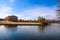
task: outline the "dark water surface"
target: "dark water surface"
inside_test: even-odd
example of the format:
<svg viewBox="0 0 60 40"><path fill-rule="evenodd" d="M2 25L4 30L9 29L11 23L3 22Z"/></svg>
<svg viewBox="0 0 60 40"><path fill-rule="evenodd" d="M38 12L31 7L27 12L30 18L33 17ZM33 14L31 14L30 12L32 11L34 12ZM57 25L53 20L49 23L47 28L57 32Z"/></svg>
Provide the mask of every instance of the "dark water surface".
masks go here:
<svg viewBox="0 0 60 40"><path fill-rule="evenodd" d="M26 25L27 26L21 25L17 25L19 26L13 25L15 26L9 25L0 25L0 40L41 40L45 39L46 40L51 39L49 40L53 39L57 39L56 40L60 39L60 24L58 24L54 23L56 24L52 24L45 26L38 26Z"/></svg>

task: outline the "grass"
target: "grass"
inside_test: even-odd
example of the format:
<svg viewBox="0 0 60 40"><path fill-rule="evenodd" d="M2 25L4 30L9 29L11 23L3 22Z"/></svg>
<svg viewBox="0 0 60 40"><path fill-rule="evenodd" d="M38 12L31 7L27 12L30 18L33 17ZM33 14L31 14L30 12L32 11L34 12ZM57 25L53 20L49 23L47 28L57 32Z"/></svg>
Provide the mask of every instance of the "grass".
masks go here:
<svg viewBox="0 0 60 40"><path fill-rule="evenodd" d="M18 25L18 24L23 25L30 25L28 24L35 25L42 25L42 23L37 22L39 23L35 22L15 22L7 21L3 21L5 22L0 22L0 24L7 24Z"/></svg>

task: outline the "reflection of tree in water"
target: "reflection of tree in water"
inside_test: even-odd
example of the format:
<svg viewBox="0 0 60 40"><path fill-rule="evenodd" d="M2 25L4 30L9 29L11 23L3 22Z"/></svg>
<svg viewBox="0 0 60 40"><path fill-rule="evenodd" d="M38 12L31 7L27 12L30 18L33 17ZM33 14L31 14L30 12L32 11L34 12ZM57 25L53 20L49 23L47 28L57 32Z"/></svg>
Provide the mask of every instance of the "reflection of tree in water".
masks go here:
<svg viewBox="0 0 60 40"><path fill-rule="evenodd" d="M38 26L38 30L41 32L43 32L44 31L46 26Z"/></svg>
<svg viewBox="0 0 60 40"><path fill-rule="evenodd" d="M38 30L41 32L47 31L44 29L50 28L50 25L46 25L44 26L38 26Z"/></svg>

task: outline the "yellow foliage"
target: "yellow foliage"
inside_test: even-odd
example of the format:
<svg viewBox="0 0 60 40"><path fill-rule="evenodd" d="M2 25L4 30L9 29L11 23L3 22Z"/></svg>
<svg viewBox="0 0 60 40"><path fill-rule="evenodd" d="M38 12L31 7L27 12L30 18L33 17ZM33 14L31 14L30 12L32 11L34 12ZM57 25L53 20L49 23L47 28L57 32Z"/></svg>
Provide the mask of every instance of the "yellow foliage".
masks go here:
<svg viewBox="0 0 60 40"><path fill-rule="evenodd" d="M40 23L46 22L46 19L42 17L38 17L38 22L42 22Z"/></svg>

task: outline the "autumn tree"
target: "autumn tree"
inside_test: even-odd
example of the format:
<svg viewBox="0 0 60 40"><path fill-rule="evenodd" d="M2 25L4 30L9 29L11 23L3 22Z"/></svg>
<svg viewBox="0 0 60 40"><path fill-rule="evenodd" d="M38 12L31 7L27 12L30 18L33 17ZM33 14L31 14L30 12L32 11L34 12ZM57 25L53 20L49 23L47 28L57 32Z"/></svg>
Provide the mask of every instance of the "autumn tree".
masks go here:
<svg viewBox="0 0 60 40"><path fill-rule="evenodd" d="M40 23L46 22L46 19L42 17L38 17L38 22L42 22Z"/></svg>

